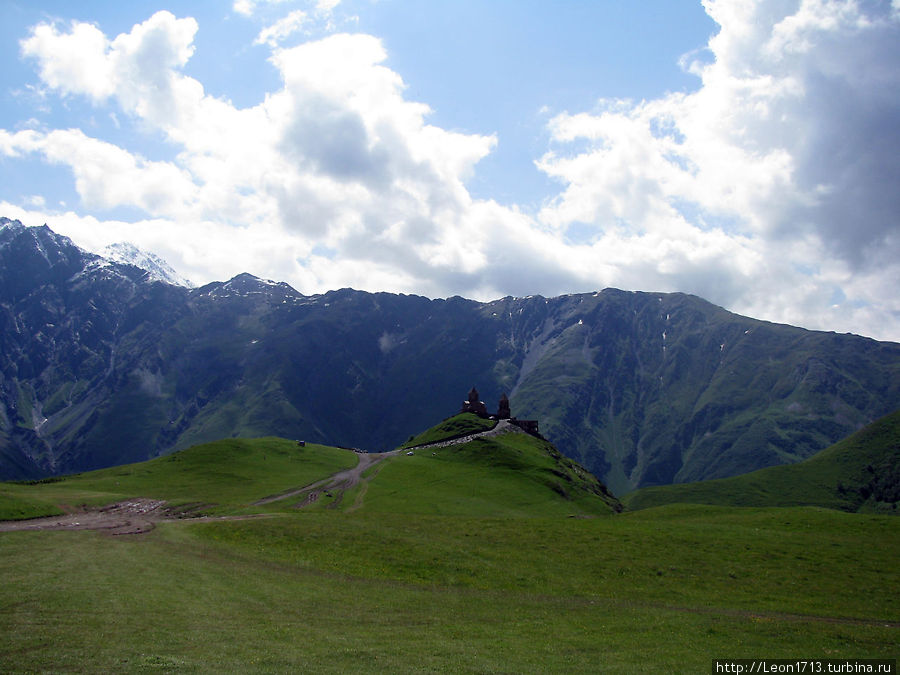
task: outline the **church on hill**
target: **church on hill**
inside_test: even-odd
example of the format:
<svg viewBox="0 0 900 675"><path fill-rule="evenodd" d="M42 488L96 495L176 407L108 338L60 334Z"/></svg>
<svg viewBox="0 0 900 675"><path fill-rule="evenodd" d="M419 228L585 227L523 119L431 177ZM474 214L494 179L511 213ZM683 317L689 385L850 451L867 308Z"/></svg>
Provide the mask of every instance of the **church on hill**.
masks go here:
<svg viewBox="0 0 900 675"><path fill-rule="evenodd" d="M508 420L528 433L535 435L539 435L537 420L519 420L511 415L509 399L505 393L501 396L498 405L498 409L497 413L492 415L487 412L486 404L480 400L480 396L475 386L473 386L468 395L467 399L463 401L460 413L472 413L486 419Z"/></svg>
<svg viewBox="0 0 900 675"><path fill-rule="evenodd" d="M472 413L485 418L489 417L485 403L480 400L479 393L475 387L473 386L468 395L467 400L463 401L460 413Z"/></svg>

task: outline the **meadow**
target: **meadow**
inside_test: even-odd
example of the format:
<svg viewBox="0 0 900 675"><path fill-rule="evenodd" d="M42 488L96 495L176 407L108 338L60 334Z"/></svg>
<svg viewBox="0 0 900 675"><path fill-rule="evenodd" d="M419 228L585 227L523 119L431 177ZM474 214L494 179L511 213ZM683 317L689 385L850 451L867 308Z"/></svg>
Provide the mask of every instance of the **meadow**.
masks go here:
<svg viewBox="0 0 900 675"><path fill-rule="evenodd" d="M226 471L209 445L131 468L130 476L109 473L34 485L0 484L0 494L22 504L59 502L67 494L97 500L134 491L178 502L208 502L211 515L267 514L250 519L187 519L161 523L149 534L115 537L92 531L0 532L0 671L7 672L668 672L709 672L712 658L896 658L900 632L900 519L885 515L848 513L816 507L758 508L676 504L617 514L599 497L564 498L547 480L558 465L543 470L519 439L508 453L471 444L455 455L448 449L389 458L339 502L324 500L298 510L293 499L259 508L254 500L327 475L356 461L352 452L312 448L301 462L294 443L267 438L263 443L228 441L217 450L243 458ZM187 478L175 479L185 465L195 466L197 487ZM197 468L219 466L218 479Z"/></svg>

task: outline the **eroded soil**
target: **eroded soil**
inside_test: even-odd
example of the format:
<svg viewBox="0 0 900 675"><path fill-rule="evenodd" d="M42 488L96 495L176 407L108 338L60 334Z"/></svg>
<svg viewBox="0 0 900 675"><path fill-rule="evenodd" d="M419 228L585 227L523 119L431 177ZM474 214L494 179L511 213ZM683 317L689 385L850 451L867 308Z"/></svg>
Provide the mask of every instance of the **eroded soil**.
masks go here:
<svg viewBox="0 0 900 675"><path fill-rule="evenodd" d="M143 498L135 498L94 509L87 509L63 515L14 521L0 521L0 532L27 530L105 530L114 535L139 534L152 530L157 522L174 519L173 515L166 509L166 501Z"/></svg>
<svg viewBox="0 0 900 675"><path fill-rule="evenodd" d="M121 535L144 534L154 529L157 523L184 519L203 520L242 520L252 518L266 517L264 513L238 516L205 516L198 512L197 508L187 509L183 507L176 509L172 508L163 500L144 498L134 498L97 508L84 508L66 514L48 517L9 521L0 521L0 532L38 530L100 530L112 535Z"/></svg>

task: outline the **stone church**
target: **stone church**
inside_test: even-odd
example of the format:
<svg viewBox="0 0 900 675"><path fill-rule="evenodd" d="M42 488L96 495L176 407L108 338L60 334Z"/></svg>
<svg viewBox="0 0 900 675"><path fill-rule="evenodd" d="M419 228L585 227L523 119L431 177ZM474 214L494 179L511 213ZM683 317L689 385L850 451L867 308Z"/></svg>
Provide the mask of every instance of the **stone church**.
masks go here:
<svg viewBox="0 0 900 675"><path fill-rule="evenodd" d="M479 391L473 386L468 395L468 398L462 403L461 413L472 413L484 418L490 417L487 411L486 404L480 400Z"/></svg>

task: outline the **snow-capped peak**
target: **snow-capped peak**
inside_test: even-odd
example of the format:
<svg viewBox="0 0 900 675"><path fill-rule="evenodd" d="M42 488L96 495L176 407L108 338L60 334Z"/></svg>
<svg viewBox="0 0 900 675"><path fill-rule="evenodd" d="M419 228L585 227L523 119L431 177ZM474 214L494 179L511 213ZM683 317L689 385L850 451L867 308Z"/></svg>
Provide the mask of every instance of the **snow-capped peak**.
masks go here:
<svg viewBox="0 0 900 675"><path fill-rule="evenodd" d="M114 262L132 265L146 271L152 280L159 281L188 288L195 288L194 284L176 272L165 260L154 254L140 249L128 242L120 242L109 245L101 252L101 256Z"/></svg>

